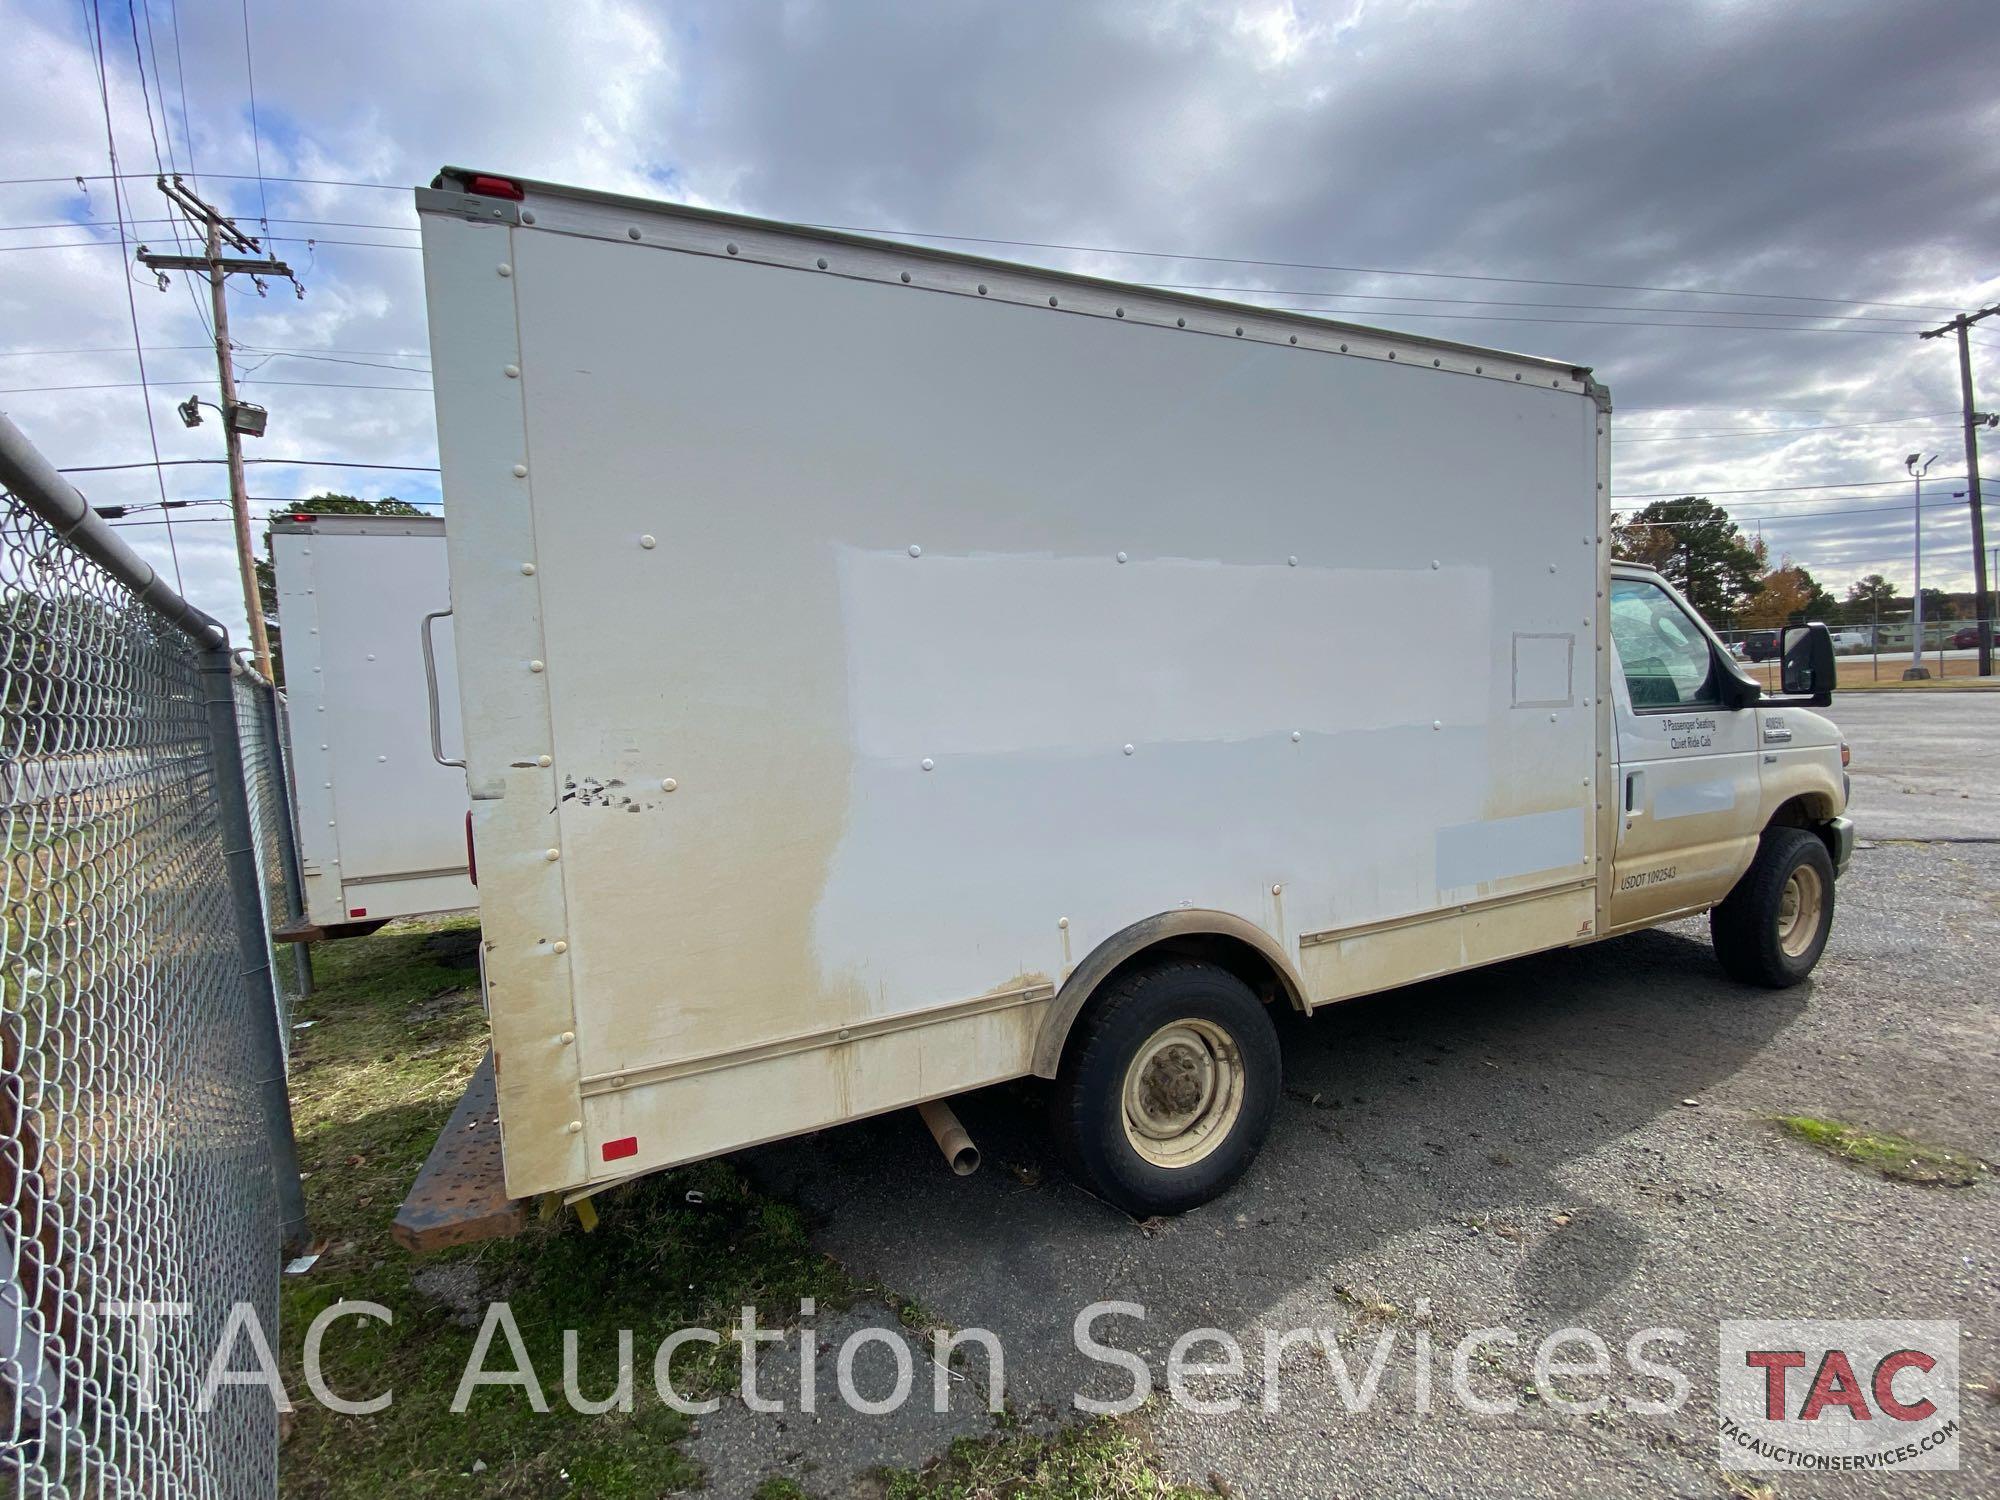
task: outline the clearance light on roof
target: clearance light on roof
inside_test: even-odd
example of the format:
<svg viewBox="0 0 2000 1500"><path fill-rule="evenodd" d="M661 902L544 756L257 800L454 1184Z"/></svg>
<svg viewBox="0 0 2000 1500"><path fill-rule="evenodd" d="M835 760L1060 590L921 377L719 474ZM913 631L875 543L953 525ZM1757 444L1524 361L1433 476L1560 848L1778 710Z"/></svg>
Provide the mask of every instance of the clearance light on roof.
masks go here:
<svg viewBox="0 0 2000 1500"><path fill-rule="evenodd" d="M496 197L519 202L525 198L524 189L516 182L499 176L476 174L469 178L467 185L468 194Z"/></svg>

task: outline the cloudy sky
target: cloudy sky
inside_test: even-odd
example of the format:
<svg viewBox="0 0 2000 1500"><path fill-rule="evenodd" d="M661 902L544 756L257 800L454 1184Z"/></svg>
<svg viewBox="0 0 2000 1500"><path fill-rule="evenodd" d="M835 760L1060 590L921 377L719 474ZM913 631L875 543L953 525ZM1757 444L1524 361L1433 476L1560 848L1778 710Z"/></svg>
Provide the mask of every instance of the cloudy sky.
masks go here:
<svg viewBox="0 0 2000 1500"><path fill-rule="evenodd" d="M1908 587L1912 525L1904 453L1941 454L1927 486L1926 582L1965 587L1971 569L1954 350L1917 330L2000 297L2000 35L1990 3L1870 4L1252 3L927 0L691 4L287 3L253 0L0 0L0 404L59 466L138 464L153 456L132 336L136 316L162 457L215 459L218 429L184 430L173 406L214 377L201 306L185 284L161 292L121 254L105 114L122 170L127 239L170 245L155 164L185 171L296 267L307 296L237 281L229 308L249 398L271 408L271 430L253 456L419 466L415 471L257 464L251 492L280 501L322 489L438 500L424 312L409 190L449 162L810 222L987 241L967 248L1125 279L1204 288L1593 365L1614 391L1615 494L1708 493L1834 587L1876 569ZM220 508L178 510L174 544L188 594L234 627L242 614ZM224 495L217 464L75 475L98 505ZM1984 406L2000 408L2000 317L1973 337ZM131 523L123 534L173 576L164 528ZM1430 473L1411 455L1410 495L1477 476Z"/></svg>

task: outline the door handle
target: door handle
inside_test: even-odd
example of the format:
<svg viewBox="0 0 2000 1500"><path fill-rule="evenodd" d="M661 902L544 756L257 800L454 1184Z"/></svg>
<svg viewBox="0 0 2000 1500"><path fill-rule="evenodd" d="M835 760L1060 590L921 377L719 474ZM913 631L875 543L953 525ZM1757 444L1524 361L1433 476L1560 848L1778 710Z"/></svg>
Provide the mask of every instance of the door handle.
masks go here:
<svg viewBox="0 0 2000 1500"><path fill-rule="evenodd" d="M1641 769L1626 772L1624 787L1624 815L1629 819L1644 816L1644 773Z"/></svg>
<svg viewBox="0 0 2000 1500"><path fill-rule="evenodd" d="M451 616L453 611L449 608L428 613L422 617L420 632L426 689L431 747L434 760L442 766L460 768L466 766L463 758L449 758L444 755L441 734L440 700L432 635L432 623L437 619Z"/></svg>

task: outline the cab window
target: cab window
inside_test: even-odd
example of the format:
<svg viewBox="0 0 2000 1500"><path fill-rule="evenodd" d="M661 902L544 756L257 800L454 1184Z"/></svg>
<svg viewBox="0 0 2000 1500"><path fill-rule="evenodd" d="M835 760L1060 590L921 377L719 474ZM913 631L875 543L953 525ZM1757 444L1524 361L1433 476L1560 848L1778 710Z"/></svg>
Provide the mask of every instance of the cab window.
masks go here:
<svg viewBox="0 0 2000 1500"><path fill-rule="evenodd" d="M1611 602L1611 630L1634 710L1719 705L1714 658L1707 638L1683 608L1660 586L1648 581L1613 578Z"/></svg>

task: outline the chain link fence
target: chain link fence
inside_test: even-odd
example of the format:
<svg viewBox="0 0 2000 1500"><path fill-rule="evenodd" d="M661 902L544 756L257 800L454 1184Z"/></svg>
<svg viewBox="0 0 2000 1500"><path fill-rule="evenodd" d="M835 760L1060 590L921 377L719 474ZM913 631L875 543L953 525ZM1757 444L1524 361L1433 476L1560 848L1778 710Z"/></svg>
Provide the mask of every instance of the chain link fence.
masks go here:
<svg viewBox="0 0 2000 1500"><path fill-rule="evenodd" d="M226 1385L205 1400L202 1387L225 1328L247 1308L275 1341L280 1248L304 1229L282 1063L282 996L271 975L271 912L282 912L288 833L275 719L252 721L266 686L233 667L220 629L151 575L2 417L0 424L0 792L6 819L0 925L0 1472L21 1496L268 1496L276 1491L277 1413L267 1390ZM243 1338L231 1369L253 1365Z"/></svg>
<svg viewBox="0 0 2000 1500"><path fill-rule="evenodd" d="M1931 618L1927 603L1925 620L1918 627L1909 608L1871 613L1868 618L1852 623L1828 623L1834 640L1840 685L1846 686L1875 681L1900 681L1918 666L1931 679L1978 676L1980 623L1976 618ZM1772 691L1779 687L1781 628L1720 630L1718 634L1741 663Z"/></svg>
<svg viewBox="0 0 2000 1500"><path fill-rule="evenodd" d="M285 752L283 693L251 669L239 666L233 676L236 721L254 852L270 939L272 931L300 917L303 909L302 875L294 837L288 757ZM288 1054L294 1001L311 991L310 953L306 944L270 940L269 946L281 1037Z"/></svg>

